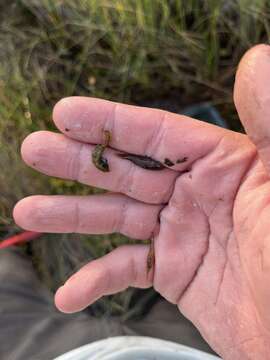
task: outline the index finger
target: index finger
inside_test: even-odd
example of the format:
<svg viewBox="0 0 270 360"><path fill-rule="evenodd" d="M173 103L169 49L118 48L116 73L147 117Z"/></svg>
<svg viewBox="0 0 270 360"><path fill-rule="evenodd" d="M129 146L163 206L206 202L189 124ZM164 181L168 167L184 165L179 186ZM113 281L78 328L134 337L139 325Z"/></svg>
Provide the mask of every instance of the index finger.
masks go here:
<svg viewBox="0 0 270 360"><path fill-rule="evenodd" d="M109 130L112 135L110 146L116 149L130 153L150 156L162 162L167 158L174 163L180 162L174 169L182 169L181 163L184 158L188 161L185 165L206 154L219 142L220 138L224 136L225 130L221 128L196 120L183 116L156 109L133 106L94 98L82 97L71 97L63 99L56 104L53 113L53 118L55 123L59 130L69 137L87 143L98 144L103 142L103 130Z"/></svg>

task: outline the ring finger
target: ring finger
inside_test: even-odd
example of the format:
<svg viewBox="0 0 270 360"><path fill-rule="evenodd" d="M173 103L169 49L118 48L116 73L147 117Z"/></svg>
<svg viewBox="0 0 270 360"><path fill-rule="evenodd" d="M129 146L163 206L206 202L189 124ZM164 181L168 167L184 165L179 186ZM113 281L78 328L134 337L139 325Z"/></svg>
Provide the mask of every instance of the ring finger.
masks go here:
<svg viewBox="0 0 270 360"><path fill-rule="evenodd" d="M14 210L14 217L17 224L23 228L28 230L40 232L69 233L79 233L102 234L118 232L130 237L143 240L150 238L156 226L158 217L161 207L157 205L151 205L139 202L121 194L105 194L103 195L81 196L31 196L20 201L16 206Z"/></svg>

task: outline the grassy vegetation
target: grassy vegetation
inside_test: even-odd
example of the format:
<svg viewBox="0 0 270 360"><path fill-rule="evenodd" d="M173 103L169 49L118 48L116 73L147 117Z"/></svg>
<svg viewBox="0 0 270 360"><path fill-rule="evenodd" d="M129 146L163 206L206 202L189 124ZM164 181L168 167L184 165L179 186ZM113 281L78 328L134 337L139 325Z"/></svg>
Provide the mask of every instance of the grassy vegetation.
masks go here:
<svg viewBox="0 0 270 360"><path fill-rule="evenodd" d="M52 108L56 101L65 96L78 95L95 96L125 102L140 104L147 100L169 98L184 106L200 101L211 101L228 119L233 129L237 129L239 125L232 103L232 85L237 64L244 51L255 43L269 41L270 31L270 8L268 0L200 0L113 0L10 0L6 5L0 4L0 212L0 230L4 234L16 231L11 215L11 210L15 202L24 196L32 194L89 194L97 190L74 183L39 175L22 164L19 152L20 143L27 134L38 129L54 129L50 118ZM32 245L33 256L43 279L53 289L59 285L74 268L88 259L102 254L126 239L117 235L101 237L56 235L45 237ZM129 306L128 297L120 295L109 303L125 311Z"/></svg>

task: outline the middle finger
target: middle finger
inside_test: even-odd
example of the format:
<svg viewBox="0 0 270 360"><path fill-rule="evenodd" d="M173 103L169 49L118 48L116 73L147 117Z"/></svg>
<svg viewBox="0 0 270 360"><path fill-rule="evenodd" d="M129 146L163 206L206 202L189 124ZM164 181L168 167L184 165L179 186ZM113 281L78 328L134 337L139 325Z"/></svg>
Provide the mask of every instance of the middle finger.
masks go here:
<svg viewBox="0 0 270 360"><path fill-rule="evenodd" d="M45 196L30 196L20 201L16 206L14 210L14 217L17 224L23 228L28 230L42 232L66 233L97 234L105 234L118 232L136 239L149 239L154 231L161 208L161 206L142 203L120 194L104 194L102 195L80 196L61 196L57 195Z"/></svg>

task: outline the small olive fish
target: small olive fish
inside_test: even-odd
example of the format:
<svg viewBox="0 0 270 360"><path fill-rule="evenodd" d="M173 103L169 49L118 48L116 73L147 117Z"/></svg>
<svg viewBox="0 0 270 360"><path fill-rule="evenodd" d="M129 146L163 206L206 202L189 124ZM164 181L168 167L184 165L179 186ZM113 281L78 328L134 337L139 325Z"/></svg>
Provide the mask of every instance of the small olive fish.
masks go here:
<svg viewBox="0 0 270 360"><path fill-rule="evenodd" d="M92 161L95 166L101 171L105 172L109 172L110 171L108 161L107 159L103 157L103 154L107 146L109 146L109 145L111 138L111 133L107 130L104 131L105 139L105 143L96 145L92 153Z"/></svg>
<svg viewBox="0 0 270 360"><path fill-rule="evenodd" d="M124 159L126 159L130 161L136 165L142 168L150 170L161 170L165 168L165 166L160 162L151 158L151 157L141 155L137 155L128 153L118 153L118 156Z"/></svg>
<svg viewBox="0 0 270 360"><path fill-rule="evenodd" d="M167 165L169 167L171 167L175 165L170 159L166 158L165 157L164 164Z"/></svg>
<svg viewBox="0 0 270 360"><path fill-rule="evenodd" d="M176 163L178 164L186 162L188 159L188 157L184 157L182 158L177 160Z"/></svg>
<svg viewBox="0 0 270 360"><path fill-rule="evenodd" d="M154 244L154 240L152 237L149 250L147 257L147 275L154 266L155 260Z"/></svg>

